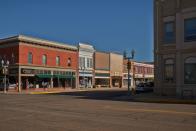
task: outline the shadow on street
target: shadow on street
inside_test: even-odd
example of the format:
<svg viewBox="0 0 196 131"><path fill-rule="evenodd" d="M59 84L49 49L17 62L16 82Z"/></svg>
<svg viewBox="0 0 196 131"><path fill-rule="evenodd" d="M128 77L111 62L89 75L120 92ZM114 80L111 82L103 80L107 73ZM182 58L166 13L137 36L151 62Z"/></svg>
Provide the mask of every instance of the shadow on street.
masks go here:
<svg viewBox="0 0 196 131"><path fill-rule="evenodd" d="M126 90L104 90L100 91L88 91L72 92L65 92L59 93L47 94L50 95L62 95L73 96L80 99L87 99L104 100L121 101L134 101L133 96L128 96L128 91Z"/></svg>

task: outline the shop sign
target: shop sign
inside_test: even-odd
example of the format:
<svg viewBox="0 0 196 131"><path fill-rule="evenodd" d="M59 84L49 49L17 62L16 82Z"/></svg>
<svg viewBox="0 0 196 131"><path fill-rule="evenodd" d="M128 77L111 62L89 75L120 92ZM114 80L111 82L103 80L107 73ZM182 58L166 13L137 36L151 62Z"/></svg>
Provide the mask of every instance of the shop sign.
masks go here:
<svg viewBox="0 0 196 131"><path fill-rule="evenodd" d="M21 74L34 74L34 70L32 69L21 69Z"/></svg>

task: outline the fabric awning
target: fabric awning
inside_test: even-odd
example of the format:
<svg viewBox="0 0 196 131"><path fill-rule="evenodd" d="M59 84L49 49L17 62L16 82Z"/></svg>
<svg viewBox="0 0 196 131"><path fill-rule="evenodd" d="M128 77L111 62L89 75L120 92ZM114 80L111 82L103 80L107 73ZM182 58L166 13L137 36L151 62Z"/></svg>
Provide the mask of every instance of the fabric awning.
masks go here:
<svg viewBox="0 0 196 131"><path fill-rule="evenodd" d="M73 78L71 79L75 78L75 76L67 75L54 75L54 78Z"/></svg>
<svg viewBox="0 0 196 131"><path fill-rule="evenodd" d="M52 78L52 75L50 74L37 74L36 77L41 78Z"/></svg>

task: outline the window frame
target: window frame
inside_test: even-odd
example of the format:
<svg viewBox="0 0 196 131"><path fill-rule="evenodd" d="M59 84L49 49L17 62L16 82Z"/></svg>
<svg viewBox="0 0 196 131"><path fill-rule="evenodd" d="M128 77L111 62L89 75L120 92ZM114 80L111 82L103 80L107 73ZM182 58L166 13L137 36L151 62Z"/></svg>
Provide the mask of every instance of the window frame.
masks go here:
<svg viewBox="0 0 196 131"><path fill-rule="evenodd" d="M166 45L175 44L176 42L176 30L175 21L169 21L167 22L163 22L163 41L164 45ZM173 38L174 36L173 40L169 41L166 41L166 25L169 24L173 24L173 29L172 27L173 31Z"/></svg>
<svg viewBox="0 0 196 131"><path fill-rule="evenodd" d="M70 67L71 67L72 63L71 57L69 57L67 61L67 66Z"/></svg>
<svg viewBox="0 0 196 131"><path fill-rule="evenodd" d="M163 69L164 73L163 72L164 76L163 78L165 82L170 83L174 83L176 78L175 77L175 59L173 58L168 58L164 60L164 71ZM168 66L173 66L172 71L173 69L172 77L170 78L166 76L167 72L166 71L166 67ZM173 61L173 65L172 63L170 64L165 63L169 60L172 60Z"/></svg>
<svg viewBox="0 0 196 131"><path fill-rule="evenodd" d="M188 56L190 57L186 57L184 60L184 84L187 85L196 85L196 78L194 82L186 81L186 66L189 64L193 64L195 67L195 71L196 69L196 62L194 63L187 63L189 62L186 63L187 60L191 58L192 58L196 59L196 56Z"/></svg>
<svg viewBox="0 0 196 131"><path fill-rule="evenodd" d="M186 25L186 21L193 20L195 20L196 22L196 17L191 17L193 18L188 18L184 19L184 42L195 42L196 41L196 38L195 39L195 40L187 40L186 37L186 27L185 29ZM196 34L195 36L196 37Z"/></svg>
<svg viewBox="0 0 196 131"><path fill-rule="evenodd" d="M33 64L33 53L32 52L28 52L28 56L27 61L28 59L28 64Z"/></svg>
<svg viewBox="0 0 196 131"><path fill-rule="evenodd" d="M60 56L56 56L56 66L60 66Z"/></svg>
<svg viewBox="0 0 196 131"><path fill-rule="evenodd" d="M48 55L44 54L42 56L42 65L47 65L47 56ZM45 56L45 60L44 62L44 58Z"/></svg>

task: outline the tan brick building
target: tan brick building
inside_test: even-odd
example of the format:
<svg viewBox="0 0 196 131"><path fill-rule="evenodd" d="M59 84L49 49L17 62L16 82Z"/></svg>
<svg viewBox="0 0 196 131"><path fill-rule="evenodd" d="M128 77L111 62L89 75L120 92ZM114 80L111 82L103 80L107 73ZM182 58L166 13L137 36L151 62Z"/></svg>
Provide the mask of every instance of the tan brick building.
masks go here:
<svg viewBox="0 0 196 131"><path fill-rule="evenodd" d="M96 51L94 55L94 67L95 71L94 73L95 85L97 87L110 87L110 53L104 52L100 52Z"/></svg>
<svg viewBox="0 0 196 131"><path fill-rule="evenodd" d="M120 54L114 53L110 53L110 79L111 77L110 82L110 87L122 87L122 86L123 82L122 84L123 70L123 56Z"/></svg>
<svg viewBox="0 0 196 131"><path fill-rule="evenodd" d="M180 97L190 97L192 98L196 96L196 0L154 0L154 25L155 39L154 49L155 73L155 93L166 95L176 95Z"/></svg>

